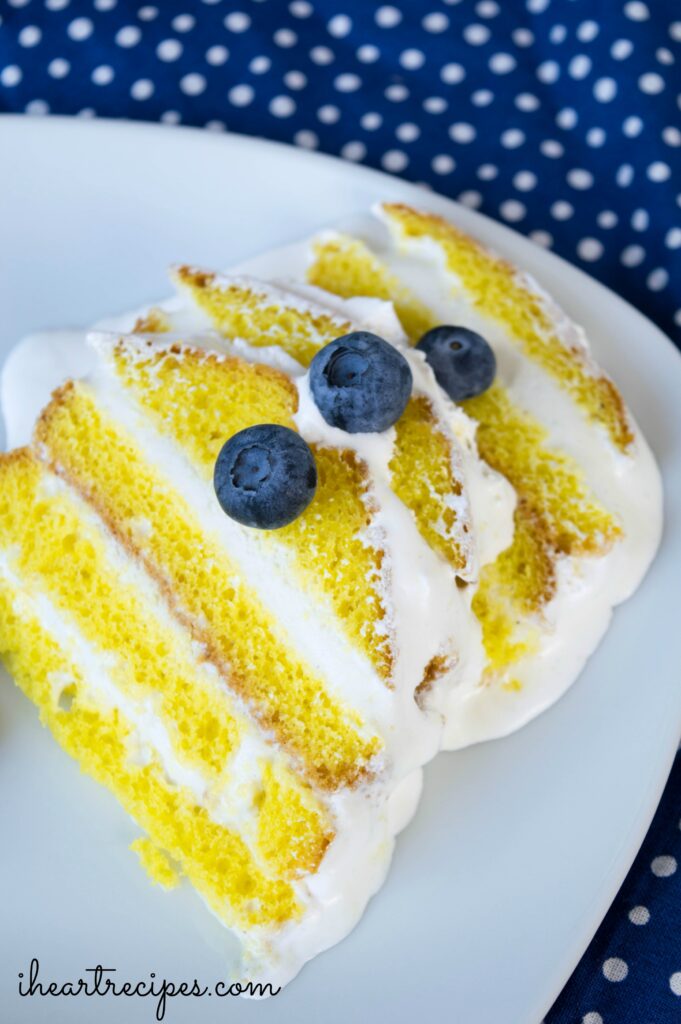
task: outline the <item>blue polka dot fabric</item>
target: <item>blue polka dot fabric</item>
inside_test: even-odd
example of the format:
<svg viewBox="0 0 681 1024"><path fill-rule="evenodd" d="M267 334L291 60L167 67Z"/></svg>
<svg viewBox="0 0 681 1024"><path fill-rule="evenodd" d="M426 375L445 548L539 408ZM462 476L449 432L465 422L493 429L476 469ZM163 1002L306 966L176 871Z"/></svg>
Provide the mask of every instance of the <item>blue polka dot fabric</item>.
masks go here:
<svg viewBox="0 0 681 1024"><path fill-rule="evenodd" d="M423 184L501 220L584 269L626 297L681 345L681 0L400 0L391 5L352 0L164 0L155 5L119 0L0 0L0 110L39 116L52 113L141 119L258 135L370 165ZM549 1024L661 1024L681 1019L681 763L678 757L665 796L638 859L591 946L545 1022Z"/></svg>

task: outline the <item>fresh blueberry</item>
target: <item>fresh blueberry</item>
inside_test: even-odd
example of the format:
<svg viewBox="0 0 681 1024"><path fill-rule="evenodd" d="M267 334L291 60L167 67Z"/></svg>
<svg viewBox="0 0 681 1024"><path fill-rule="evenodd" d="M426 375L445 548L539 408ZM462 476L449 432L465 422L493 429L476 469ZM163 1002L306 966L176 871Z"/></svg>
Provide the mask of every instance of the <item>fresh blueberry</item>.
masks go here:
<svg viewBox="0 0 681 1024"><path fill-rule="evenodd" d="M315 493L317 482L317 472L314 457L309 447L299 434L286 427L269 424L262 424L242 430L229 439L219 452L214 471L214 487L219 502L225 513L243 525L264 529L276 529L287 525L296 519L309 504Z"/></svg>
<svg viewBox="0 0 681 1024"><path fill-rule="evenodd" d="M443 325L432 329L423 335L416 347L424 352L439 384L453 400L458 401L476 396L487 390L493 382L496 370L496 360L492 348L482 336L464 327Z"/></svg>
<svg viewBox="0 0 681 1024"><path fill-rule="evenodd" d="M407 361L399 351L383 339L369 332L357 331L338 338L328 344L315 355L310 367L310 385L313 397L323 417L330 425L352 433L384 431L398 420L404 411L412 391L412 374Z"/></svg>

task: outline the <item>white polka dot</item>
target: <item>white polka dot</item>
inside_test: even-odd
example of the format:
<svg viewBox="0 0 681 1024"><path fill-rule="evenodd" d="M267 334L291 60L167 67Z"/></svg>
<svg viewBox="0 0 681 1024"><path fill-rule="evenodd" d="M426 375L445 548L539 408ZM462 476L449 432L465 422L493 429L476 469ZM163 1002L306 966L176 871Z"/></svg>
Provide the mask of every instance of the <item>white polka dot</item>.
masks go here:
<svg viewBox="0 0 681 1024"><path fill-rule="evenodd" d="M138 101L143 101L148 99L154 94L154 83L148 79L139 79L134 82L130 89L130 94L132 98Z"/></svg>
<svg viewBox="0 0 681 1024"><path fill-rule="evenodd" d="M408 143L412 142L419 138L421 132L419 127L415 124L411 122L408 122L398 125L395 132L396 136L401 142Z"/></svg>
<svg viewBox="0 0 681 1024"><path fill-rule="evenodd" d="M96 117L96 111L92 108L83 108L77 112L77 116L81 118L88 119L92 119Z"/></svg>
<svg viewBox="0 0 681 1024"><path fill-rule="evenodd" d="M259 55L252 59L249 65L249 70L255 74L263 74L268 72L271 66L271 62L270 58L264 55Z"/></svg>
<svg viewBox="0 0 681 1024"><path fill-rule="evenodd" d="M612 44L610 52L613 58L617 60L623 60L630 56L633 51L633 43L627 39L618 39Z"/></svg>
<svg viewBox="0 0 681 1024"><path fill-rule="evenodd" d="M613 100L617 93L617 82L612 78L607 76L598 79L594 84L593 89L593 93L596 100L600 102L609 102Z"/></svg>
<svg viewBox="0 0 681 1024"><path fill-rule="evenodd" d="M464 122L458 122L451 125L449 129L449 135L452 140L458 143L466 144L472 142L476 136L475 128L470 123Z"/></svg>
<svg viewBox="0 0 681 1024"><path fill-rule="evenodd" d="M180 14L173 18L171 22L171 25L174 30L181 33L191 31L195 24L195 18L190 14Z"/></svg>
<svg viewBox="0 0 681 1024"><path fill-rule="evenodd" d="M323 123L328 124L334 124L340 119L341 113L338 107L328 104L322 106L317 112L318 119Z"/></svg>
<svg viewBox="0 0 681 1024"><path fill-rule="evenodd" d="M28 5L31 0L7 0L9 6L16 8L21 8Z"/></svg>
<svg viewBox="0 0 681 1024"><path fill-rule="evenodd" d="M523 28L518 28L512 31L511 37L516 46L521 47L530 47L534 42L534 34L529 29Z"/></svg>
<svg viewBox="0 0 681 1024"><path fill-rule="evenodd" d="M517 148L523 144L525 140L525 135L520 129L508 129L502 133L500 137L501 144L504 148L513 149Z"/></svg>
<svg viewBox="0 0 681 1024"><path fill-rule="evenodd" d="M665 244L668 248L673 249L681 248L681 228L677 227L674 227L669 229L665 236Z"/></svg>
<svg viewBox="0 0 681 1024"><path fill-rule="evenodd" d="M444 112L448 106L447 101L441 97L434 96L432 97L427 97L423 103L423 107L428 113L437 114Z"/></svg>
<svg viewBox="0 0 681 1024"><path fill-rule="evenodd" d="M639 77L638 81L639 87L644 93L651 95L660 93L665 87L665 82L661 75L655 72L648 72Z"/></svg>
<svg viewBox="0 0 681 1024"><path fill-rule="evenodd" d="M576 168L568 171L566 179L570 186L578 190L584 190L592 187L594 182L593 175L588 170L580 168Z"/></svg>
<svg viewBox="0 0 681 1024"><path fill-rule="evenodd" d="M658 62L666 66L673 65L675 61L672 53L667 47L661 47L656 50L655 55Z"/></svg>
<svg viewBox="0 0 681 1024"><path fill-rule="evenodd" d="M227 48L221 45L214 45L207 50L205 56L207 63L213 66L219 66L224 64L229 58L229 52Z"/></svg>
<svg viewBox="0 0 681 1024"><path fill-rule="evenodd" d="M650 181L658 183L668 180L671 175L671 170L668 164L661 161L655 161L648 166L647 171L647 176Z"/></svg>
<svg viewBox="0 0 681 1024"><path fill-rule="evenodd" d="M375 20L377 25L382 28L389 28L394 27L400 23L402 19L402 13L396 8L390 5L379 7L375 14Z"/></svg>
<svg viewBox="0 0 681 1024"><path fill-rule="evenodd" d="M240 84L231 88L228 93L228 98L231 104L238 107L243 107L248 105L253 101L254 95L254 90L249 84Z"/></svg>
<svg viewBox="0 0 681 1024"><path fill-rule="evenodd" d="M289 29L285 28L282 28L274 32L273 40L276 45L282 48L292 48L297 44L298 38L296 33Z"/></svg>
<svg viewBox="0 0 681 1024"><path fill-rule="evenodd" d="M629 921L638 926L646 925L650 919L650 913L647 907L638 905L632 908L628 915ZM658 290L660 286L655 283L651 284L651 280L658 271L653 271L648 278L648 286L654 290ZM660 281L659 275L654 281ZM660 287L664 287L665 281Z"/></svg>
<svg viewBox="0 0 681 1024"><path fill-rule="evenodd" d="M644 248L636 244L626 246L620 255L620 262L627 267L635 267L641 264L645 258L646 254Z"/></svg>
<svg viewBox="0 0 681 1024"><path fill-rule="evenodd" d="M482 164L477 171L477 176L484 181L490 181L495 179L498 175L498 168L492 164Z"/></svg>
<svg viewBox="0 0 681 1024"><path fill-rule="evenodd" d="M411 48L404 51L400 54L399 61L402 67L408 70L416 70L422 67L425 62L425 56L422 51L414 48Z"/></svg>
<svg viewBox="0 0 681 1024"><path fill-rule="evenodd" d="M596 148L601 147L606 142L606 134L605 130L599 127L592 127L586 134L586 141L589 146Z"/></svg>
<svg viewBox="0 0 681 1024"><path fill-rule="evenodd" d="M471 96L471 102L476 106L481 107L485 107L492 103L494 99L494 93L487 89L481 89L473 92Z"/></svg>
<svg viewBox="0 0 681 1024"><path fill-rule="evenodd" d="M463 36L466 42L470 45L482 45L488 41L491 34L489 28L482 24L472 24L465 27L463 31Z"/></svg>
<svg viewBox="0 0 681 1024"><path fill-rule="evenodd" d="M560 110L556 116L556 124L560 127L567 130L574 128L578 121L578 116L576 111L572 108L565 108Z"/></svg>
<svg viewBox="0 0 681 1024"><path fill-rule="evenodd" d="M406 168L409 162L406 154L399 150L388 150L383 156L381 160L382 166L387 170L393 172L398 172Z"/></svg>
<svg viewBox="0 0 681 1024"><path fill-rule="evenodd" d="M447 84L456 84L462 81L465 77L465 69L459 63L448 63L442 67L440 74L441 80Z"/></svg>
<svg viewBox="0 0 681 1024"><path fill-rule="evenodd" d="M559 44L563 42L567 35L567 30L565 26L561 24L556 24L551 29L549 33L549 38L552 43Z"/></svg>
<svg viewBox="0 0 681 1024"><path fill-rule="evenodd" d="M223 132L226 130L226 126L224 122L220 120L214 119L206 122L204 126L206 130L214 132Z"/></svg>
<svg viewBox="0 0 681 1024"><path fill-rule="evenodd" d="M47 71L50 76L57 79L61 79L67 76L71 68L70 62L63 58L55 58L47 65Z"/></svg>
<svg viewBox="0 0 681 1024"><path fill-rule="evenodd" d="M642 119L635 115L626 118L622 126L622 130L625 135L632 138L638 136L643 129L644 125Z"/></svg>
<svg viewBox="0 0 681 1024"><path fill-rule="evenodd" d="M602 1016L597 1012L592 1011L583 1016L582 1020L582 1024L604 1024Z"/></svg>
<svg viewBox="0 0 681 1024"><path fill-rule="evenodd" d="M477 209L482 205L482 196L478 191L472 190L465 190L459 194L457 198L460 203L468 208Z"/></svg>
<svg viewBox="0 0 681 1024"><path fill-rule="evenodd" d="M592 20L586 20L578 26L576 34L578 39L582 42L589 42L594 40L599 33L600 29L598 23Z"/></svg>
<svg viewBox="0 0 681 1024"><path fill-rule="evenodd" d="M178 60L183 51L182 43L176 39L165 39L160 42L156 49L156 53L159 59L168 62Z"/></svg>
<svg viewBox="0 0 681 1024"><path fill-rule="evenodd" d="M564 153L564 148L561 143L556 140L547 139L542 141L540 144L540 150L543 155L553 159L560 158Z"/></svg>
<svg viewBox="0 0 681 1024"><path fill-rule="evenodd" d="M243 12L231 12L224 18L224 26L230 31L236 33L241 33L247 31L250 26L251 22L249 15Z"/></svg>
<svg viewBox="0 0 681 1024"><path fill-rule="evenodd" d="M330 34L336 38L342 38L348 35L352 29L352 20L347 14L337 14L331 18L327 25L327 29Z"/></svg>
<svg viewBox="0 0 681 1024"><path fill-rule="evenodd" d="M550 248L553 243L553 238L550 233L542 230L535 230L530 233L529 237L536 244L544 248Z"/></svg>
<svg viewBox="0 0 681 1024"><path fill-rule="evenodd" d="M493 55L488 62L490 70L495 74L506 74L512 71L516 66L516 60L511 54L505 53L498 53Z"/></svg>
<svg viewBox="0 0 681 1024"><path fill-rule="evenodd" d="M539 98L530 93L522 93L517 95L514 102L516 107L523 112L531 112L536 110L539 108L540 104Z"/></svg>
<svg viewBox="0 0 681 1024"><path fill-rule="evenodd" d="M516 173L513 178L513 183L516 189L525 192L533 190L537 184L537 178L535 174L528 170L523 170Z"/></svg>
<svg viewBox="0 0 681 1024"><path fill-rule="evenodd" d="M178 111L168 110L161 114L160 120L163 124L172 125L179 124L181 120L181 116Z"/></svg>
<svg viewBox="0 0 681 1024"><path fill-rule="evenodd" d="M621 187L628 187L632 182L634 178L634 167L630 164L623 164L617 170L615 178L617 184Z"/></svg>
<svg viewBox="0 0 681 1024"><path fill-rule="evenodd" d="M680 327L681 327L681 309L680 309L675 312L673 319L676 325Z"/></svg>
<svg viewBox="0 0 681 1024"><path fill-rule="evenodd" d="M455 169L456 164L453 158L447 154L438 154L433 159L431 163L432 168L435 173L441 175L450 173Z"/></svg>
<svg viewBox="0 0 681 1024"><path fill-rule="evenodd" d="M377 130L381 125L383 120L381 115L376 112L368 112L361 117L360 122L361 127L370 131Z"/></svg>
<svg viewBox="0 0 681 1024"><path fill-rule="evenodd" d="M672 23L669 27L669 33L671 38L676 41L681 42L681 21L677 21Z"/></svg>
<svg viewBox="0 0 681 1024"><path fill-rule="evenodd" d="M601 968L604 976L608 981L616 983L624 980L628 974L628 966L625 961L620 958L613 957L606 960Z"/></svg>
<svg viewBox="0 0 681 1024"><path fill-rule="evenodd" d="M646 283L649 289L653 291L659 291L664 289L668 283L669 277L668 271L664 268L660 267L651 271L647 278Z"/></svg>
<svg viewBox="0 0 681 1024"><path fill-rule="evenodd" d="M597 217L597 222L600 227L604 229L610 229L616 226L618 222L618 216L612 211L606 210L599 213Z"/></svg>
<svg viewBox="0 0 681 1024"><path fill-rule="evenodd" d="M153 21L158 15L158 9L150 4L139 9L138 16L142 21Z"/></svg>
<svg viewBox="0 0 681 1024"><path fill-rule="evenodd" d="M303 73L297 70L291 70L284 75L284 83L289 89L298 90L305 88L307 84L307 78Z"/></svg>
<svg viewBox="0 0 681 1024"><path fill-rule="evenodd" d="M554 60L548 60L541 63L537 68L536 73L539 80L546 84L552 84L557 81L560 75L560 66Z"/></svg>
<svg viewBox="0 0 681 1024"><path fill-rule="evenodd" d="M404 102L409 96L409 91L407 87L399 82L386 87L384 94L386 98L393 102Z"/></svg>
<svg viewBox="0 0 681 1024"><path fill-rule="evenodd" d="M57 11L65 9L69 4L71 0L45 0L45 6L50 10ZM13 6L22 6L14 0Z"/></svg>
<svg viewBox="0 0 681 1024"><path fill-rule="evenodd" d="M310 52L310 58L316 65L325 66L333 62L335 57L331 49L325 46L314 46Z"/></svg>
<svg viewBox="0 0 681 1024"><path fill-rule="evenodd" d="M499 14L500 10L499 4L493 0L481 0L476 5L475 9L478 16L485 18L491 18L495 17Z"/></svg>
<svg viewBox="0 0 681 1024"><path fill-rule="evenodd" d="M17 37L20 45L24 47L32 47L36 45L41 41L42 35L41 29L37 26L33 25L23 27Z"/></svg>
<svg viewBox="0 0 681 1024"><path fill-rule="evenodd" d="M337 90L344 93L355 92L360 88L362 83L360 78L356 74L350 73L345 73L336 77L334 81L334 85Z"/></svg>
<svg viewBox="0 0 681 1024"><path fill-rule="evenodd" d="M502 202L499 209L502 217L511 222L517 222L521 220L525 217L527 211L524 204L517 200L507 200Z"/></svg>
<svg viewBox="0 0 681 1024"><path fill-rule="evenodd" d="M604 248L601 242L597 239L591 237L587 237L580 240L577 246L577 253L580 258L585 261L592 262L600 258L603 254Z"/></svg>
<svg viewBox="0 0 681 1024"><path fill-rule="evenodd" d="M675 126L666 126L662 132L662 139L668 146L675 147L681 146L681 130Z"/></svg>
<svg viewBox="0 0 681 1024"><path fill-rule="evenodd" d="M207 84L205 77L198 73L190 73L180 78L179 86L182 92L189 96L196 96L201 94L205 91Z"/></svg>
<svg viewBox="0 0 681 1024"><path fill-rule="evenodd" d="M289 12L295 17L302 18L306 18L312 15L313 11L313 5L305 0L294 0L289 5ZM298 135L303 134L301 131Z"/></svg>
<svg viewBox="0 0 681 1024"><path fill-rule="evenodd" d="M86 17L80 17L73 20L67 27L67 33L72 40L77 41L82 41L86 39L92 34L94 26L91 20Z"/></svg>
<svg viewBox="0 0 681 1024"><path fill-rule="evenodd" d="M115 36L115 41L120 47L129 48L135 46L141 40L141 31L138 26L128 25L119 29Z"/></svg>
<svg viewBox="0 0 681 1024"><path fill-rule="evenodd" d="M50 110L49 104L45 101L41 99L35 99L28 103L25 108L25 113L32 116L43 116L49 114Z"/></svg>
<svg viewBox="0 0 681 1024"><path fill-rule="evenodd" d="M674 973L670 976L669 983L670 988L673 994L677 996L681 996L681 971L679 971Z"/></svg>
<svg viewBox="0 0 681 1024"><path fill-rule="evenodd" d="M296 103L290 96L284 95L279 95L272 98L269 104L269 111L274 117L284 118L292 116L296 110Z"/></svg>
<svg viewBox="0 0 681 1024"><path fill-rule="evenodd" d="M309 130L301 130L296 132L293 138L295 144L302 148L312 150L317 148L319 144L318 136L313 132Z"/></svg>
<svg viewBox="0 0 681 1024"><path fill-rule="evenodd" d="M526 0L526 8L532 13L542 13L549 6L550 0Z"/></svg>
<svg viewBox="0 0 681 1024"><path fill-rule="evenodd" d="M557 220L564 221L573 216L574 212L574 208L570 203L560 200L555 202L554 202L550 208L551 215Z"/></svg>
<svg viewBox="0 0 681 1024"><path fill-rule="evenodd" d="M21 82L23 75L21 68L16 65L6 65L0 73L0 84L6 87L13 87L17 85Z"/></svg>
<svg viewBox="0 0 681 1024"><path fill-rule="evenodd" d="M118 0L94 0L94 5L97 10L105 12L111 10L115 8ZM61 5L66 7L68 0L66 2ZM156 10L156 14L158 13Z"/></svg>
<svg viewBox="0 0 681 1024"><path fill-rule="evenodd" d="M449 19L446 14L439 12L432 12L424 17L422 21L423 28L427 31L433 33L440 33L446 31L449 26Z"/></svg>
<svg viewBox="0 0 681 1024"><path fill-rule="evenodd" d="M343 146L341 150L341 156L352 161L361 161L366 155L366 146L360 141L350 141Z"/></svg>
<svg viewBox="0 0 681 1024"><path fill-rule="evenodd" d="M651 864L651 869L654 875L658 877L668 877L676 873L677 865L676 859L672 856L664 855L654 858Z"/></svg>
<svg viewBox="0 0 681 1024"><path fill-rule="evenodd" d="M577 80L585 78L590 72L592 65L591 59L586 55L582 54L578 54L571 59L568 65L568 74L573 78Z"/></svg>
<svg viewBox="0 0 681 1024"><path fill-rule="evenodd" d="M649 225L649 215L647 210L640 208L634 211L631 218L631 225L634 230L639 231L646 231Z"/></svg>
<svg viewBox="0 0 681 1024"><path fill-rule="evenodd" d="M642 21L647 20L650 16L649 10L645 3L634 0L630 0L632 1L624 4L624 13L627 18L636 21Z"/></svg>
<svg viewBox="0 0 681 1024"><path fill-rule="evenodd" d="M91 75L91 79L95 85L105 85L110 84L114 77L114 71L112 67L108 65L98 65L93 71Z"/></svg>
<svg viewBox="0 0 681 1024"><path fill-rule="evenodd" d="M371 44L366 44L359 47L356 54L358 60L359 60L363 63L373 63L378 60L380 56L380 52L378 48Z"/></svg>

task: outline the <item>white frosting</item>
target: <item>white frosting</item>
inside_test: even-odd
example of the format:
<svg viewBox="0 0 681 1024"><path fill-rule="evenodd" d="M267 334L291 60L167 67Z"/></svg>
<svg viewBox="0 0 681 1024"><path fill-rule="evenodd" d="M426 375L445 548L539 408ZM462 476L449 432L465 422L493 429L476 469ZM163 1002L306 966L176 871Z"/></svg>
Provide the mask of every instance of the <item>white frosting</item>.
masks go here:
<svg viewBox="0 0 681 1024"><path fill-rule="evenodd" d="M241 936L259 977L283 985L309 958L341 939L353 927L387 873L396 835L414 813L421 787L421 766L442 746L457 747L512 731L557 699L576 676L608 625L612 607L634 590L656 549L660 531L660 482L654 460L638 431L632 456L618 455L543 371L522 358L503 330L481 320L467 304L455 299L438 250L426 245L404 257L384 252L395 271L447 322L460 322L484 332L495 348L503 381L513 399L547 425L551 443L576 457L595 493L623 524L625 538L606 558L561 561L557 594L545 613L540 654L519 665L520 693L478 684L484 663L478 624L470 609L475 583L458 588L447 565L423 542L411 515L390 489L388 466L394 441L394 430L380 435L349 435L328 426L313 403L304 369L276 346L254 349L242 340L219 339L202 313L182 296L165 303L175 338L278 367L296 379L300 399L296 424L307 440L355 450L368 465L378 509L376 520L392 570L389 602L398 641L394 691L387 690L364 657L351 647L336 628L332 609L291 583L291 557L280 545L276 555L253 535L219 513L209 489L174 443L156 433L108 372L98 371L92 382L99 398L190 502L204 529L218 539L279 623L279 629L335 692L354 706L387 741L378 783L328 800L338 832L317 873L295 884L306 910L302 921L285 927L279 934ZM456 509L461 517L471 510L476 552L469 576L474 581L479 567L494 559L512 541L515 494L507 482L478 459L474 423L442 394L422 354L408 349L392 304L365 298L342 300L302 283L309 249L301 245L264 256L248 265L249 273L264 273L276 283L256 288L282 299L281 276L287 277L285 300L374 331L398 346L410 363L416 390L427 395L440 419L458 442L466 492ZM83 333L33 335L17 347L4 368L1 393L9 444L28 443L34 418L58 383L93 370ZM433 653L456 651L456 665L433 690L425 711L418 710L412 695ZM177 770L150 715L137 726L161 757L170 777ZM584 343L583 334L555 312L566 341ZM112 331L130 331L137 313L101 325ZM101 685L102 673L89 663L83 667L95 686ZM245 744L238 758L247 773L253 750ZM239 819L248 834L248 813ZM50 618L59 637L61 625Z"/></svg>

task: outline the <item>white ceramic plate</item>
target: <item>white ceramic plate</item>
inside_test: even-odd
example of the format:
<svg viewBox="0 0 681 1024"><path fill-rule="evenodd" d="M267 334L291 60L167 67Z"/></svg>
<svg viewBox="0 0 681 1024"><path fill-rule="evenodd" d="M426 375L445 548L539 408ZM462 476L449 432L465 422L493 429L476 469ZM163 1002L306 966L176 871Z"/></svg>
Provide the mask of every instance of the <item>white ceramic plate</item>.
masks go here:
<svg viewBox="0 0 681 1024"><path fill-rule="evenodd" d="M183 129L117 123L3 118L0 123L0 362L20 336L45 327L79 326L167 295L166 265L176 259L224 267L363 210L381 197L420 204L451 217L530 271L586 329L598 359L614 374L661 463L666 485L666 533L659 557L635 598L618 610L606 639L575 686L552 710L510 738L439 758L427 768L425 795L415 820L401 838L387 883L348 940L314 960L282 994L266 1002L176 998L165 1015L169 1022L256 1021L296 1022L407 1021L445 1019L463 1024L538 1024L575 966L635 856L661 793L681 730L679 595L681 544L681 358L659 331L626 303L578 271L496 223L392 177L266 142ZM214 982L222 977L225 935L189 890L162 891L151 886L127 846L138 831L109 794L85 777L39 726L33 707L4 678L0 690L0 802L3 824L0 882L0 1010L14 1023L145 1022L155 1019L150 999L18 998L17 975L37 955L44 981L76 979L96 964L117 968L119 981L158 978Z"/></svg>

